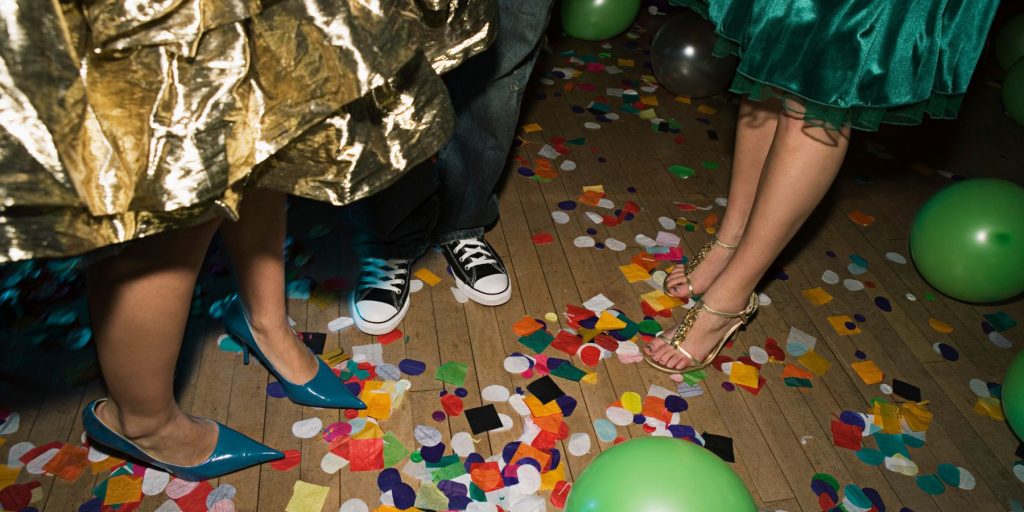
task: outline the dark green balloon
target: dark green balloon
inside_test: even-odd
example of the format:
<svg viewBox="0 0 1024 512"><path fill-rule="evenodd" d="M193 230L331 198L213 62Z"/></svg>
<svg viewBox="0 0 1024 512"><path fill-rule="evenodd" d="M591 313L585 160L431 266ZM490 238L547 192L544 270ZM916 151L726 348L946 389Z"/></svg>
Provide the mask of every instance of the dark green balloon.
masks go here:
<svg viewBox="0 0 1024 512"><path fill-rule="evenodd" d="M1009 181L988 178L966 180L946 187L927 201L917 214L910 235L910 252L920 274L934 287L944 294L961 301L983 303L994 302L1010 298L1024 292L1024 192L1024 188Z"/></svg>
<svg viewBox="0 0 1024 512"><path fill-rule="evenodd" d="M1008 70L1018 61L1024 56L1024 13L1013 18L1004 25L999 32L996 38L995 45L995 53L997 61L1004 70Z"/></svg>
<svg viewBox="0 0 1024 512"><path fill-rule="evenodd" d="M1018 438L1024 440L1024 351L1020 351L1015 357L1006 373L1002 388L1001 400L1006 420Z"/></svg>
<svg viewBox="0 0 1024 512"><path fill-rule="evenodd" d="M1024 58L1021 58L1009 69L1003 83L1002 93L1003 105L1008 115L1024 127Z"/></svg>
<svg viewBox="0 0 1024 512"><path fill-rule="evenodd" d="M640 0L563 0L561 7L561 14L563 30L572 37L584 40L602 40L616 36L631 26L640 10Z"/></svg>
<svg viewBox="0 0 1024 512"><path fill-rule="evenodd" d="M565 507L565 512L755 512L756 507L750 494L737 474L723 461L711 452L688 441L667 437L646 437L633 439L610 448L593 460L573 485Z"/></svg>

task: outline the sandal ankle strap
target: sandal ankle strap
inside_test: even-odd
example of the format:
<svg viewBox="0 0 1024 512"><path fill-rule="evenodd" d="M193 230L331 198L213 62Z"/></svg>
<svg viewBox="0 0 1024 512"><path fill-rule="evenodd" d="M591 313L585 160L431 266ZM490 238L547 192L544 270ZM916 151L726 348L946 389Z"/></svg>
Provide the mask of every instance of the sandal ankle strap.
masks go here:
<svg viewBox="0 0 1024 512"><path fill-rule="evenodd" d="M747 307L743 310L737 313L725 312L712 308L702 301L698 307L699 307L711 314L724 318L739 318L743 323L747 323L750 317L758 307L758 298L757 298L756 292L751 294Z"/></svg>

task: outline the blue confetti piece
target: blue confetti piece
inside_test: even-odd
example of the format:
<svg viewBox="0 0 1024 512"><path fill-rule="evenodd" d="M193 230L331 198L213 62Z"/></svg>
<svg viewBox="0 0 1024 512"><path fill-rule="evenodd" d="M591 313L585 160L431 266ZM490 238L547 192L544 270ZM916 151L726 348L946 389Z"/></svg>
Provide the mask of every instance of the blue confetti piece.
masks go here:
<svg viewBox="0 0 1024 512"><path fill-rule="evenodd" d="M383 470L378 474L377 481L378 487L383 494L394 489L397 485L402 483L401 474L396 468L388 468Z"/></svg>
<svg viewBox="0 0 1024 512"><path fill-rule="evenodd" d="M423 374L426 369L426 364L421 361L409 359L404 359L399 362L399 369L404 373L411 376L417 376Z"/></svg>
<svg viewBox="0 0 1024 512"><path fill-rule="evenodd" d="M311 288L311 281L305 278L300 279L288 283L286 287L286 295L288 299L301 300L307 300L310 298Z"/></svg>

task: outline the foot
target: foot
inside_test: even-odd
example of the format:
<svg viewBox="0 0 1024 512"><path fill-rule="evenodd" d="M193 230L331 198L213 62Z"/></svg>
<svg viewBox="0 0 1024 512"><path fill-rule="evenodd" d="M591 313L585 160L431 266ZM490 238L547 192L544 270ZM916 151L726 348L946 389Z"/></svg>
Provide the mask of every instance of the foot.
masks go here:
<svg viewBox="0 0 1024 512"><path fill-rule="evenodd" d="M273 326L263 326L251 319L250 327L254 338L261 350L281 376L290 383L299 385L307 383L315 377L319 368L319 364L316 357L301 340L300 336L288 326L286 320Z"/></svg>
<svg viewBox="0 0 1024 512"><path fill-rule="evenodd" d="M170 419L155 424L149 421L129 420L119 411L116 404L111 400L107 400L97 407L96 416L112 430L133 443L150 456L159 461L178 466L193 466L205 462L212 454L216 446L218 438L218 427L214 422L199 420L186 415L177 409Z"/></svg>
<svg viewBox="0 0 1024 512"><path fill-rule="evenodd" d="M687 315L694 314L696 317L680 347L692 355L692 359L672 346L670 342L676 331L681 328L686 319L647 344L644 349L653 360L663 366L679 370L702 363L721 341L728 331L741 320L737 318L726 318L713 314L692 310ZM717 310L725 312L738 312L748 308L750 293L739 292L720 297L709 290L708 295L701 299Z"/></svg>
<svg viewBox="0 0 1024 512"><path fill-rule="evenodd" d="M381 335L392 331L399 325L408 311L409 303L409 276L412 260L404 259L386 259L369 257L361 259L361 271L357 288L353 293L350 302L350 307L355 325L363 332L372 335Z"/></svg>
<svg viewBox="0 0 1024 512"><path fill-rule="evenodd" d="M679 265L675 266L666 278L665 287L668 294L684 301L691 297L691 287L694 294L700 296L704 294L725 268L736 250L712 243L703 258L690 272L688 277L686 271L687 266Z"/></svg>
<svg viewBox="0 0 1024 512"><path fill-rule="evenodd" d="M511 288L508 273L503 263L491 245L482 236L443 243L441 247L456 282L457 287L471 299L478 303L489 306L495 306L507 303L511 296Z"/></svg>

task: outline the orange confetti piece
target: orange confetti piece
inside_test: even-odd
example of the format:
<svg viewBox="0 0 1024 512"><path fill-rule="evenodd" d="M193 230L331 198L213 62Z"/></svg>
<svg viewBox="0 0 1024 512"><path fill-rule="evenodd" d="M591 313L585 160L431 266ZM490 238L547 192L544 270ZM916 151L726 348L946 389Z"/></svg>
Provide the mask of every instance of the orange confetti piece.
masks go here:
<svg viewBox="0 0 1024 512"><path fill-rule="evenodd" d="M526 336L541 329L542 325L535 319L529 316L525 316L513 324L513 331L518 337Z"/></svg>
<svg viewBox="0 0 1024 512"><path fill-rule="evenodd" d="M853 222L858 225L865 227L869 226L875 222L876 218L863 212L858 209L856 209L848 214L848 218Z"/></svg>
<svg viewBox="0 0 1024 512"><path fill-rule="evenodd" d="M947 334L952 333L954 330L951 325L936 319L930 317L929 322L929 326L934 330L940 333Z"/></svg>

